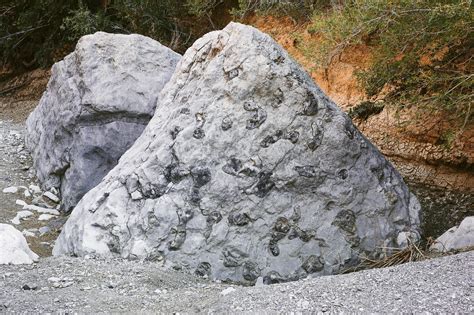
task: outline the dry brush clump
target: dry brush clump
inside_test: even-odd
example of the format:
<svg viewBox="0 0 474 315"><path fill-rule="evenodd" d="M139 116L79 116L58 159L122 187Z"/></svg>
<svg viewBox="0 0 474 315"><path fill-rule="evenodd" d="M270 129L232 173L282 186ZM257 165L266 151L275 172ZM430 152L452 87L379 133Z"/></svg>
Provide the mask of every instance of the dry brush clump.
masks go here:
<svg viewBox="0 0 474 315"><path fill-rule="evenodd" d="M405 263L421 261L434 258L446 256L468 251L474 250L474 247L470 247L459 250L447 251L441 252L433 250L430 250L430 246L436 241L431 238L425 241L415 242L410 239L407 240L408 242L407 246L403 248L380 248L391 253L380 259L374 259L360 256L361 263L356 266L346 269L341 273L349 273L369 269L390 267L400 265Z"/></svg>

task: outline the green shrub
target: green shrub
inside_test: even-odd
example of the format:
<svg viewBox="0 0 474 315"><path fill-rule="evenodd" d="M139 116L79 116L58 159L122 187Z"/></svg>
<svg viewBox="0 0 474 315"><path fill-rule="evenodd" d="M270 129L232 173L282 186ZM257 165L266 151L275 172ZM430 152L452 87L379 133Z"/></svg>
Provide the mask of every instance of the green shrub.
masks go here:
<svg viewBox="0 0 474 315"><path fill-rule="evenodd" d="M103 5L104 1L94 0L79 0L75 1L65 0L0 0L0 59L2 64L8 64L19 71L26 68L50 65L58 51L63 51L65 47L70 50L81 36L99 31L104 31L118 33L139 33L153 38L179 52L184 52L193 41L205 33L217 27L222 27L222 23L213 23L212 16L215 9L222 9L225 1L215 0L189 0L185 1L165 0L116 0L108 2L107 6Z"/></svg>
<svg viewBox="0 0 474 315"><path fill-rule="evenodd" d="M303 21L311 17L312 13L315 9L330 6L332 0L239 0L239 5L233 10L233 14L236 18L243 19L249 15L255 13L262 15L288 16L299 21Z"/></svg>
<svg viewBox="0 0 474 315"><path fill-rule="evenodd" d="M78 9L78 3L74 1L72 5L69 1L43 0L34 1L26 0L19 0L15 1L4 1L0 6L0 57L4 63L13 63L13 66L45 65L51 63L51 55L58 43L65 42L65 34L61 31L60 26L62 25L63 17L68 15L71 10Z"/></svg>
<svg viewBox="0 0 474 315"><path fill-rule="evenodd" d="M316 51L311 49L317 56L316 60L323 66L329 65L346 47L362 43L372 46L373 60L369 69L358 72L358 78L369 96L376 96L386 87L390 87L391 92L386 96L385 101L406 105L415 105L421 108L439 108L464 117L467 121L472 119L473 84L474 80L473 70L474 28L474 15L470 0L354 0L346 2L344 6L327 13L315 12L310 31L322 35L323 41Z"/></svg>
<svg viewBox="0 0 474 315"><path fill-rule="evenodd" d="M223 4L225 0L187 0L186 3L188 10L189 14L191 14L199 17L208 16L215 10L218 6Z"/></svg>
<svg viewBox="0 0 474 315"><path fill-rule="evenodd" d="M65 37L67 41L71 42L75 42L79 38L84 35L94 33L100 30L106 30L113 25L112 24L104 13L100 11L96 13L93 13L86 7L81 3L78 9L70 11L68 16L64 17L63 21L60 28L65 33Z"/></svg>

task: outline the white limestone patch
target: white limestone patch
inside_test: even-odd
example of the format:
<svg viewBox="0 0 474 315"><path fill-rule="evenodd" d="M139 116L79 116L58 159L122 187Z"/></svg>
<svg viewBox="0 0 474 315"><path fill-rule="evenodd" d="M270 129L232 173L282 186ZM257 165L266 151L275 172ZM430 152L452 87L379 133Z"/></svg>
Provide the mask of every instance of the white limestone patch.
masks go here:
<svg viewBox="0 0 474 315"><path fill-rule="evenodd" d="M2 190L3 193L10 193L14 194L18 192L19 188L18 190L18 187L12 186L8 187L7 187Z"/></svg>
<svg viewBox="0 0 474 315"><path fill-rule="evenodd" d="M0 224L0 264L30 264L34 262L38 261L39 256L29 249L25 238L23 234L12 226L5 224Z"/></svg>
<svg viewBox="0 0 474 315"><path fill-rule="evenodd" d="M459 226L451 228L437 238L435 242L429 249L442 252L447 252L453 250L457 250L469 247L474 247L474 216L469 216L462 221Z"/></svg>
<svg viewBox="0 0 474 315"><path fill-rule="evenodd" d="M11 220L12 223L16 225L18 225L22 222L20 221L23 220L33 215L33 212L26 210L22 210L24 211L19 211L16 215L14 219Z"/></svg>

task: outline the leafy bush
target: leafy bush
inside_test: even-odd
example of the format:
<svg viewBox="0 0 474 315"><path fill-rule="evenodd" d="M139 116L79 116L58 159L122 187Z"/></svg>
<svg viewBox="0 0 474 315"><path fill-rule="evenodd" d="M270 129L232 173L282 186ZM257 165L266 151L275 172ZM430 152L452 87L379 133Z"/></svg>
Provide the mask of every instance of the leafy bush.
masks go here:
<svg viewBox="0 0 474 315"><path fill-rule="evenodd" d="M187 0L187 5L189 13L196 16L200 17L204 16L208 16L212 11L216 9L216 7L223 4L225 0Z"/></svg>
<svg viewBox="0 0 474 315"><path fill-rule="evenodd" d="M79 38L84 35L94 33L100 30L105 30L111 27L111 23L105 15L104 12L92 13L87 7L80 3L78 10L71 10L68 16L64 17L60 28L65 34L65 39L70 42L74 42Z"/></svg>
<svg viewBox="0 0 474 315"><path fill-rule="evenodd" d="M57 47L57 43L61 43L65 41L65 34L61 31L60 26L62 25L63 17L68 15L70 11L78 9L78 3L71 4L69 1L43 0L34 1L24 0L19 0L15 1L9 1L0 5L0 56L4 62L13 62L15 66L26 66L39 64L44 65L50 63L50 56Z"/></svg>
<svg viewBox="0 0 474 315"><path fill-rule="evenodd" d="M249 15L255 13L265 15L288 16L298 20L305 20L311 17L312 13L316 8L320 9L329 5L336 0L239 0L239 5L233 11L233 15L238 18L243 19Z"/></svg>
<svg viewBox="0 0 474 315"><path fill-rule="evenodd" d="M180 44L178 36L183 32L174 19L184 6L178 2L171 0L163 0L159 1L151 0L116 0L109 11L110 18L114 20L118 26L117 27L128 33L138 33L153 38L174 49L179 49Z"/></svg>
<svg viewBox="0 0 474 315"><path fill-rule="evenodd" d="M345 5L328 13L315 12L310 32L321 34L323 40L317 52L319 63L327 66L348 46L363 43L373 47L373 61L368 70L358 72L358 77L369 96L375 96L385 88L391 90L385 101L395 101L399 104L441 108L461 115L468 121L472 118L473 85L474 81L473 69L474 35L474 13L469 0L353 0L345 2Z"/></svg>
<svg viewBox="0 0 474 315"><path fill-rule="evenodd" d="M67 0L9 0L0 2L0 55L1 63L11 65L17 70L31 67L48 66L52 63L55 56L61 57L71 49L76 41L83 35L100 31L119 33L139 33L153 38L181 53L197 38L203 34L217 27L222 27L222 23L215 23L212 16L215 10L225 7L224 0L189 0L185 1L165 0L116 0L112 1L84 0L71 1Z"/></svg>

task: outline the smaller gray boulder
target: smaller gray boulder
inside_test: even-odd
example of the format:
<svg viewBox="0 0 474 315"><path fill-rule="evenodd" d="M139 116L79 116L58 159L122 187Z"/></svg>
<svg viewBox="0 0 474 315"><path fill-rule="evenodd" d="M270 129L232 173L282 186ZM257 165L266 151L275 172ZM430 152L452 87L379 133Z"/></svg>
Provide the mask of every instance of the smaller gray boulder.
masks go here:
<svg viewBox="0 0 474 315"><path fill-rule="evenodd" d="M39 104L27 120L27 147L32 153L37 176L45 191L54 187L60 190L62 199L62 209L68 211L116 165L120 157L138 138L154 113L160 91L171 77L180 58L178 54L150 38L139 35L110 34L100 32L80 38L75 51L53 66L51 78Z"/></svg>
<svg viewBox="0 0 474 315"><path fill-rule="evenodd" d="M446 252L453 250L457 250L465 248L474 246L474 216L470 216L465 218L458 227L452 227L439 237L437 238L435 242L430 249L435 251Z"/></svg>

